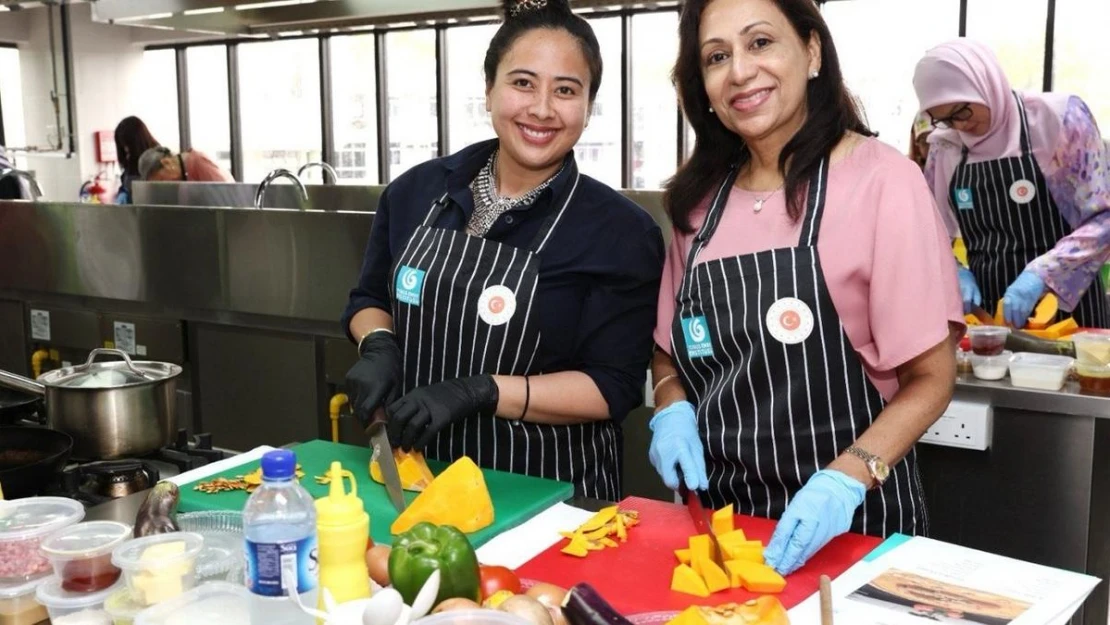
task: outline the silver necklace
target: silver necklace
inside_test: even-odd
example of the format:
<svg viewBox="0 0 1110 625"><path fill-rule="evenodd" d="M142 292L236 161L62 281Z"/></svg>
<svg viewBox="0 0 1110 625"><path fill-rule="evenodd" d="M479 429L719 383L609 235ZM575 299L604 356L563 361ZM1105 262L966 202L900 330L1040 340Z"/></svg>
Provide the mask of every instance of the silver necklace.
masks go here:
<svg viewBox="0 0 1110 625"><path fill-rule="evenodd" d="M758 214L763 209L764 203L777 193L777 192L783 188L785 181L780 186L765 196L761 198L757 197L753 205L753 211Z"/></svg>

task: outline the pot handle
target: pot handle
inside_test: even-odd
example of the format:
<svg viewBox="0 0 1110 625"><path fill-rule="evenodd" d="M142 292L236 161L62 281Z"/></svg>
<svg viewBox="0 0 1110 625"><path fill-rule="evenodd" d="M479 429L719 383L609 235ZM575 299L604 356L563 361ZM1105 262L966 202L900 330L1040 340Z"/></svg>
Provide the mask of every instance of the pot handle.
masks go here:
<svg viewBox="0 0 1110 625"><path fill-rule="evenodd" d="M0 370L0 386L4 386L13 389L33 394L39 396L45 396L45 385L31 379L2 370Z"/></svg>
<svg viewBox="0 0 1110 625"><path fill-rule="evenodd" d="M146 372L134 366L128 354L122 350L105 348L96 348L91 351L84 365L80 365L74 370L84 370L90 367L99 355L111 355L121 357L131 371L144 378L150 380L155 379Z"/></svg>

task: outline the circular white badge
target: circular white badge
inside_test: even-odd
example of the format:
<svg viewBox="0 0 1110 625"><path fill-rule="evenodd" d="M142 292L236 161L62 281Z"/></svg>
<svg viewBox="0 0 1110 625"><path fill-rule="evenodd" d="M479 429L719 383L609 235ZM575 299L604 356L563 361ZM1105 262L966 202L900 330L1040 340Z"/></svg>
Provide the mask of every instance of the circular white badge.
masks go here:
<svg viewBox="0 0 1110 625"><path fill-rule="evenodd" d="M1036 188L1034 184L1027 180L1019 180L1011 185L1009 192L1011 198L1015 203L1022 204L1026 204L1032 202L1036 194Z"/></svg>
<svg viewBox="0 0 1110 625"><path fill-rule="evenodd" d="M766 325L772 337L785 344L799 344L811 335L814 327L814 316L809 306L804 302L795 298L782 298L772 304L766 315Z"/></svg>
<svg viewBox="0 0 1110 625"><path fill-rule="evenodd" d="M478 301L478 314L483 321L490 325L496 326L505 324L511 319L516 309L515 293L507 287L502 285L496 285L485 288Z"/></svg>

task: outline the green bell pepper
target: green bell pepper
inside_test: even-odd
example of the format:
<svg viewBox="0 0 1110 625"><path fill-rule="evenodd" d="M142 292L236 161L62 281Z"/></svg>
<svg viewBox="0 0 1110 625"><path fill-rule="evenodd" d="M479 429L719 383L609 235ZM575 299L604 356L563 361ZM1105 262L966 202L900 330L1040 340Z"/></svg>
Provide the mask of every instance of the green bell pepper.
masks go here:
<svg viewBox="0 0 1110 625"><path fill-rule="evenodd" d="M391 585L400 593L406 604L411 606L421 588L434 570L440 570L440 587L434 606L449 598L465 598L480 602L480 572L477 557L465 534L453 526L448 525L438 526L428 522L420 522L394 539L388 562Z"/></svg>

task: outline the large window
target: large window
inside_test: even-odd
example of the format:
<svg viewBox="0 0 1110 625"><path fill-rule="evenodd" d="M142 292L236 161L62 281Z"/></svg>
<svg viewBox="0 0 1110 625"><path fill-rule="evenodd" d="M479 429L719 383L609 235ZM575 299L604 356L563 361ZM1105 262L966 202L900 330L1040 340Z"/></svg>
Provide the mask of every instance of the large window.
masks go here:
<svg viewBox="0 0 1110 625"><path fill-rule="evenodd" d="M371 34L335 37L331 41L333 124L333 143L335 151L331 163L336 170L340 184L374 184L379 182L378 163L378 149L375 36Z"/></svg>
<svg viewBox="0 0 1110 625"><path fill-rule="evenodd" d="M670 78L670 73L676 58L678 46L677 12L660 12L637 15L632 18L632 123L632 188L660 188L663 181L673 175L676 167L677 151L677 97ZM606 80L614 78L611 72Z"/></svg>
<svg viewBox="0 0 1110 625"><path fill-rule="evenodd" d="M621 146L622 129L621 94L621 21L619 17L589 20L601 45L603 62L603 78L600 90L595 101L589 124L576 147L576 158L580 171L614 187L622 187Z"/></svg>
<svg viewBox="0 0 1110 625"><path fill-rule="evenodd" d="M318 43L315 39L292 40L239 44L240 93L244 165L243 182L258 182L275 168L285 168L295 173L302 164L321 159L321 124ZM308 181L319 181L320 171L314 167Z"/></svg>
<svg viewBox="0 0 1110 625"><path fill-rule="evenodd" d="M387 71L389 102L388 116L390 148L390 179L394 179L412 167L438 155L435 40L434 30L413 30L387 33L386 37Z"/></svg>
<svg viewBox="0 0 1110 625"><path fill-rule="evenodd" d="M0 107L4 116L0 121L3 125L6 147L27 147L23 109L22 79L20 68L20 54L17 48L0 48Z"/></svg>
<svg viewBox="0 0 1110 625"><path fill-rule="evenodd" d="M206 154L227 171L231 172L231 142L229 116L229 103L226 47L222 45L192 47L187 49L187 77L190 125L190 140L193 148Z"/></svg>
<svg viewBox="0 0 1110 625"><path fill-rule="evenodd" d="M960 0L851 0L826 3L823 12L833 36L847 85L861 103L871 129L879 133L880 139L894 146L904 153L908 151L911 126L918 109L918 102L912 82L915 65L929 48L958 36ZM902 22L910 13L914 16L912 28L886 27Z"/></svg>
<svg viewBox="0 0 1110 625"><path fill-rule="evenodd" d="M492 37L497 29L497 24L454 28L447 30L448 86L449 101L448 105L449 151L453 152L472 144L495 136L485 105L484 57Z"/></svg>
<svg viewBox="0 0 1110 625"><path fill-rule="evenodd" d="M170 49L146 50L143 57L142 75L139 104L137 113L159 143L172 149L179 147L179 112L177 98L177 71L175 50Z"/></svg>
<svg viewBox="0 0 1110 625"><path fill-rule="evenodd" d="M1110 140L1110 72L1107 65L1110 55L1107 51L1105 27L1110 23L1110 3L1085 0L1057 0L1056 5L1053 88L1057 92L1072 93L1084 99L1100 125L1104 139Z"/></svg>
<svg viewBox="0 0 1110 625"><path fill-rule="evenodd" d="M968 0L967 36L991 47L997 55L1013 88L1022 90L1041 91L1043 87L1044 71L1045 37L1047 17L1047 0ZM1090 8L1099 2L1082 2L1084 12L1089 14ZM1068 38L1059 35L1057 41Z"/></svg>

